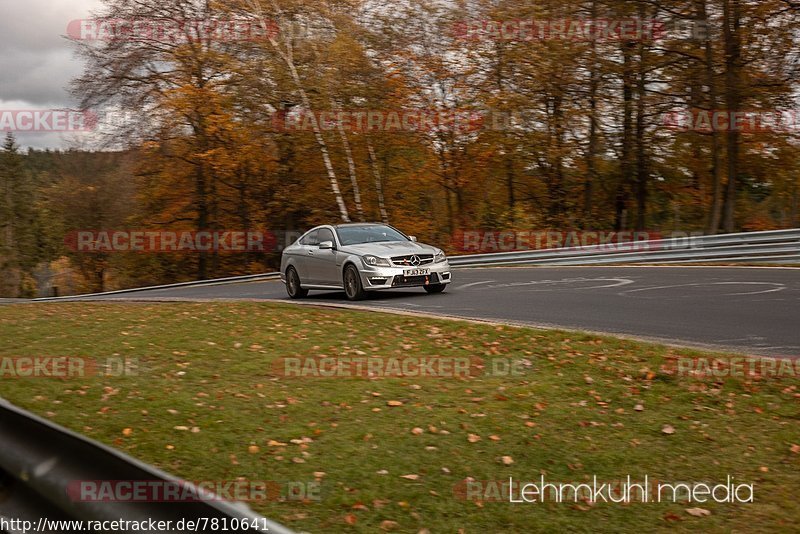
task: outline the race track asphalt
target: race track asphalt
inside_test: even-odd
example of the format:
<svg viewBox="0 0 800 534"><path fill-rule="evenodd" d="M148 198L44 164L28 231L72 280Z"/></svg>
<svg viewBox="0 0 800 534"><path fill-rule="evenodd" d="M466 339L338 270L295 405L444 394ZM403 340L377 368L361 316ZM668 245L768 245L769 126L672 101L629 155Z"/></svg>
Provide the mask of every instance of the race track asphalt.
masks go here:
<svg viewBox="0 0 800 534"><path fill-rule="evenodd" d="M621 335L672 344L733 351L746 354L791 357L800 356L800 269L712 267L627 267L541 268L503 268L461 269L454 271L454 282L444 295L427 295L421 288L380 292L358 304L372 308L429 314ZM95 298L100 300L205 299L241 300L288 300L283 284L279 280L158 290ZM342 292L313 292L305 302L332 305L349 305Z"/></svg>

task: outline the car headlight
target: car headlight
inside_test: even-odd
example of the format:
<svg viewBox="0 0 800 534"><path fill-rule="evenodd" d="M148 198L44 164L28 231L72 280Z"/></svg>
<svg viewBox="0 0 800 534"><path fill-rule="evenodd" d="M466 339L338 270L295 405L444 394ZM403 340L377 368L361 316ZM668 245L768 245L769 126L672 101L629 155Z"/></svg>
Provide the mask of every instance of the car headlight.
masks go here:
<svg viewBox="0 0 800 534"><path fill-rule="evenodd" d="M435 263L441 263L446 261L447 259L446 255L443 251L439 250L435 255L434 260Z"/></svg>
<svg viewBox="0 0 800 534"><path fill-rule="evenodd" d="M366 266L379 267L390 267L391 265L388 259L376 257L377 256L367 255L362 258L362 259Z"/></svg>

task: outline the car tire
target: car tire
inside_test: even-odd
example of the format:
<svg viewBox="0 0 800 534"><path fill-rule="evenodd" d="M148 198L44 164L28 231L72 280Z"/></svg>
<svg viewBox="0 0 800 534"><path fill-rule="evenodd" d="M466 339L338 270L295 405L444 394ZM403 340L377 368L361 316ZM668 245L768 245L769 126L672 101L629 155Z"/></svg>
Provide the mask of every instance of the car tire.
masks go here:
<svg viewBox="0 0 800 534"><path fill-rule="evenodd" d="M356 301L363 300L366 296L366 292L363 288L360 275L357 269L354 265L348 265L345 269L343 278L345 293L349 301Z"/></svg>
<svg viewBox="0 0 800 534"><path fill-rule="evenodd" d="M295 299L300 299L306 297L308 294L308 290L301 287L301 282L298 274L294 267L289 267L286 272L286 282L287 292L290 298Z"/></svg>
<svg viewBox="0 0 800 534"><path fill-rule="evenodd" d="M433 285L424 286L425 291L430 294L436 294L444 292L447 286L446 284L431 284Z"/></svg>

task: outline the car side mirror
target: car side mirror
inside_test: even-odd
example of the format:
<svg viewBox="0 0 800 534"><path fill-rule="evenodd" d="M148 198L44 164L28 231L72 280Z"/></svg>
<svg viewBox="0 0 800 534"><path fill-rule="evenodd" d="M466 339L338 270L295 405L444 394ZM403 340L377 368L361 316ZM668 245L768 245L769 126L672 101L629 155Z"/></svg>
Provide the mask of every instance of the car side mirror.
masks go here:
<svg viewBox="0 0 800 534"><path fill-rule="evenodd" d="M418 241L416 236L409 236L409 238L411 242L415 242L416 243Z"/></svg>
<svg viewBox="0 0 800 534"><path fill-rule="evenodd" d="M319 249L322 250L332 250L335 248L333 242L331 241L324 241L319 244Z"/></svg>

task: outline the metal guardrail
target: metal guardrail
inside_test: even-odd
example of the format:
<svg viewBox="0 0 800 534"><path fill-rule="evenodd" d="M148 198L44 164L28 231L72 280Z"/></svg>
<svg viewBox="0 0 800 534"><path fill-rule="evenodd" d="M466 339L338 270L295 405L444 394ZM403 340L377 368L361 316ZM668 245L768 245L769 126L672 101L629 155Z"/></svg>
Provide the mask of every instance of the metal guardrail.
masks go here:
<svg viewBox="0 0 800 534"><path fill-rule="evenodd" d="M800 263L800 229L693 237L557 249L497 253L449 257L450 264L455 267L472 267L514 265L584 266L610 264L656 264L691 263Z"/></svg>
<svg viewBox="0 0 800 534"><path fill-rule="evenodd" d="M250 275L218 279L187 282L172 284L128 289L99 293L76 295L72 296L52 297L33 299L32 302L42 302L79 299L142 292L147 291L164 290L189 287L219 285L276 279L280 277L280 273L263 273L265 274ZM14 302L22 302L22 300L18 300Z"/></svg>
<svg viewBox="0 0 800 534"><path fill-rule="evenodd" d="M37 516L55 520L64 519L91 521L116 521L120 519L147 523L151 519L155 521L172 521L173 526L182 519L197 520L204 518L226 519L229 526L236 520L257 524L259 528L248 530L252 532L269 532L275 534L292 534L292 531L255 513L246 504L207 499L175 503L115 502L77 502L70 496L69 489L74 481L155 481L178 484L183 488L202 494L196 487L111 448L96 442L23 410L0 398L0 480L7 487L5 500L0 500L0 511L6 500L18 499L13 505L19 515ZM8 512L0 512L0 515L11 516Z"/></svg>

